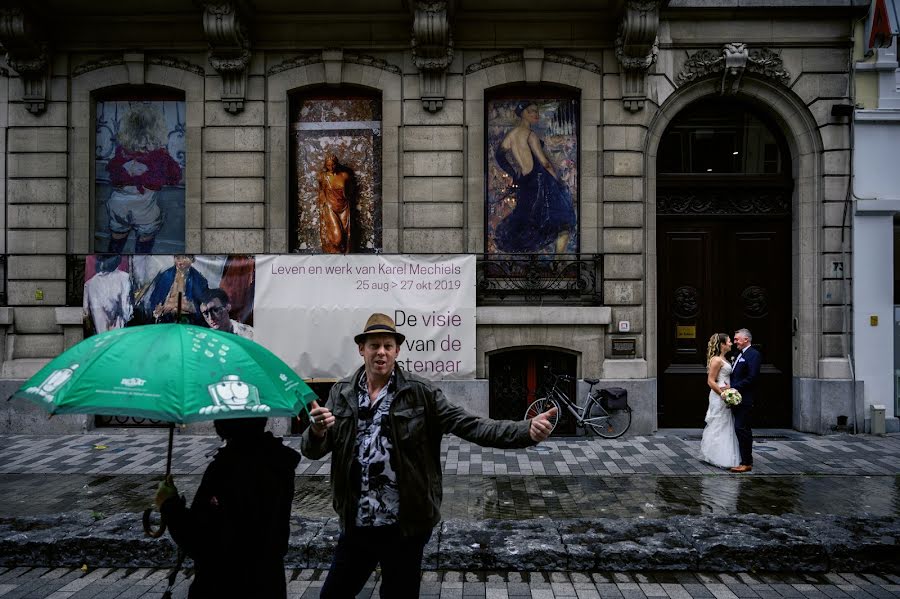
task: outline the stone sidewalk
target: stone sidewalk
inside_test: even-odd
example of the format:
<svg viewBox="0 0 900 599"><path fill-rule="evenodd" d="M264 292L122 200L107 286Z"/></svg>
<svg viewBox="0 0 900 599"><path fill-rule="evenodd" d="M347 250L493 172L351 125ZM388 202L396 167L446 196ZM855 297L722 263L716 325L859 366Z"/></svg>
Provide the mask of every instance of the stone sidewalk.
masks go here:
<svg viewBox="0 0 900 599"><path fill-rule="evenodd" d="M743 599L892 599L900 596L900 577L888 574L884 575L847 573L809 574L786 574L622 573L509 572L444 571L423 573L420 598L427 599ZM14 568L0 571L0 599L28 597L35 599L159 599L166 586L167 569L97 569L84 572L79 569ZM286 570L288 599L313 599L318 597L325 574L322 570ZM192 578L183 574L177 577L173 599L185 599ZM359 595L359 599L378 597L380 582L376 572Z"/></svg>
<svg viewBox="0 0 900 599"><path fill-rule="evenodd" d="M530 450L508 451L481 448L455 438L445 438L441 451L446 474L444 519L425 551L424 566L430 570L605 571L897 571L900 541L900 435L819 437L788 431L758 431L754 473L740 476L698 462L699 431L667 431L658 435L615 440L555 439ZM165 436L155 432L105 431L61 437L0 436L0 565L25 565L159 568L172 562L173 547L169 539L145 539L138 519L165 467ZM325 461L303 461L298 469L298 490L310 496L296 500L287 566L303 569L326 567L339 529L329 510ZM189 497L219 442L213 437L180 436L176 439L173 469ZM576 517L604 501L618 502L624 510ZM84 498L103 498L103 510L94 509ZM503 509L504 503L527 504L528 510ZM288 438L287 444L297 447L298 438ZM493 508L471 511L470 505Z"/></svg>
<svg viewBox="0 0 900 599"><path fill-rule="evenodd" d="M590 438L555 438L528 450L505 450L479 447L450 435L443 439L441 452L445 475L501 474L597 476L644 474L669 476L686 475L729 474L698 460L700 430L667 430L652 436L638 436L610 440ZM163 433L138 430L101 430L86 434L57 436L0 435L0 474L151 474L165 472L166 438ZM755 430L754 435L754 475L816 474L827 475L900 475L900 433L885 436L859 435L816 436L789 430ZM215 436L175 435L172 471L176 474L201 474L220 443ZM296 470L298 475L328 475L330 465L328 459L316 461L304 459ZM286 444L299 450L299 437L285 437Z"/></svg>

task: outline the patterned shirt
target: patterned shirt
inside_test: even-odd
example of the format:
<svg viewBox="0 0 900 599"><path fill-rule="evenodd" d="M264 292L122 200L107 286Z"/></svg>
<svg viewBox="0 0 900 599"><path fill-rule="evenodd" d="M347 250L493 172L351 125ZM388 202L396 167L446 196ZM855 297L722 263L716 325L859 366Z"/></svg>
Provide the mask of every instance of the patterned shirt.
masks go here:
<svg viewBox="0 0 900 599"><path fill-rule="evenodd" d="M369 396L366 375L364 371L359 380L357 388L359 415L355 448L355 454L361 470L361 486L356 521L356 525L369 527L390 525L398 523L399 505L399 494L396 474L392 468L390 461L391 452L393 448L390 434L389 411L394 398L394 393L396 385L393 371L388 382L380 391L374 400Z"/></svg>

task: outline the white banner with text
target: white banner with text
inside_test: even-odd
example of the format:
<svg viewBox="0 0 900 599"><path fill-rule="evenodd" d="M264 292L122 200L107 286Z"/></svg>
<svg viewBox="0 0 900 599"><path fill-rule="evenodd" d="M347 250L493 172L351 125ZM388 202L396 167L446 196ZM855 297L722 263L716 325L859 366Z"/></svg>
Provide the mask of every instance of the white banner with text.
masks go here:
<svg viewBox="0 0 900 599"><path fill-rule="evenodd" d="M257 255L255 269L254 318L255 340L273 351L305 379L340 379L360 366L363 361L352 338L362 331L369 314L383 312L395 320L399 332L405 335L398 359L403 369L429 379L470 379L475 377L476 313L475 256L450 255Z"/></svg>

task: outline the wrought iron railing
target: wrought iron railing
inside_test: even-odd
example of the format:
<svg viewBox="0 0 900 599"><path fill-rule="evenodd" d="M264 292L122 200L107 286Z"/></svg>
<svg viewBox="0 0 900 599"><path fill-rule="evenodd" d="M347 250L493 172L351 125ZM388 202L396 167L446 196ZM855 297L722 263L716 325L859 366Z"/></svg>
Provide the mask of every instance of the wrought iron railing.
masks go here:
<svg viewBox="0 0 900 599"><path fill-rule="evenodd" d="M146 418L127 416L105 416L97 415L95 418L95 426L98 428L167 428L169 423L157 420Z"/></svg>
<svg viewBox="0 0 900 599"><path fill-rule="evenodd" d="M480 256L477 262L477 300L479 305L531 305L538 304L575 305L594 306L603 304L603 256L599 254L492 254Z"/></svg>

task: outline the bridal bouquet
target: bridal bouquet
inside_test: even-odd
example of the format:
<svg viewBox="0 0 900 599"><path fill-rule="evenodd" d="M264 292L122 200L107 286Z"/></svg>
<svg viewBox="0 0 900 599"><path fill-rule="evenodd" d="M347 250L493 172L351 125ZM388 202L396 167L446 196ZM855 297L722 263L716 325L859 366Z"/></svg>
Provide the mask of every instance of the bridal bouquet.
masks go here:
<svg viewBox="0 0 900 599"><path fill-rule="evenodd" d="M728 388L722 392L721 396L723 400L727 406L732 407L736 406L741 403L742 399L740 392L736 389L732 388Z"/></svg>

